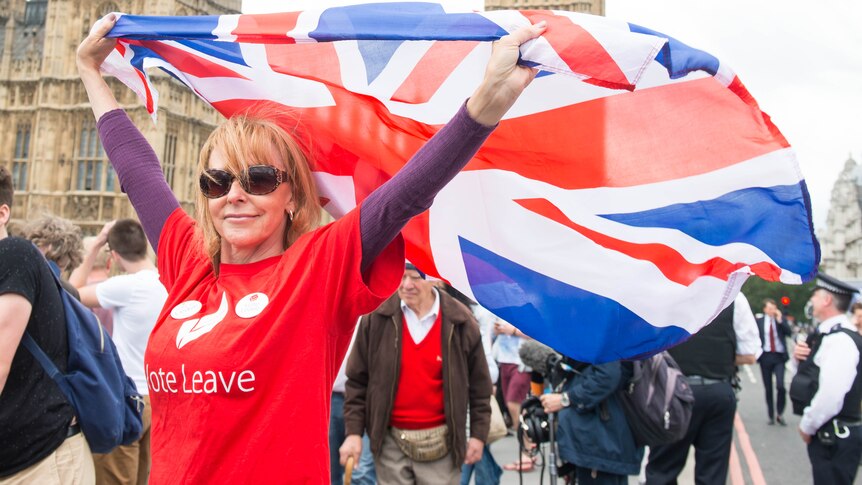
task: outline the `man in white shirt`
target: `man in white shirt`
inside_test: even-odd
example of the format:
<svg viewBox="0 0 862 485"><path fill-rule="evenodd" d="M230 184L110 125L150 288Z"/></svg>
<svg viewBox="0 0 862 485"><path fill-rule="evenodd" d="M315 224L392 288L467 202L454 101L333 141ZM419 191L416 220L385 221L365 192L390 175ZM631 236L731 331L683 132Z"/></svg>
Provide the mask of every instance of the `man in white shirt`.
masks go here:
<svg viewBox="0 0 862 485"><path fill-rule="evenodd" d="M862 348L862 338L846 315L853 295L857 292L855 288L825 274L818 274L817 287L810 300L814 318L819 321L818 334L810 346L801 342L794 351L794 357L800 361L798 375L810 375L810 368L819 368L817 391L804 411L799 426L799 433L807 447L815 485L826 484L852 484L862 457L862 379L860 356Z"/></svg>
<svg viewBox="0 0 862 485"><path fill-rule="evenodd" d="M150 434L150 408L144 366L144 354L149 336L165 303L167 292L161 283L155 265L147 258L147 241L141 225L133 219L124 219L107 224L97 237L80 267L73 272L69 282L79 290L82 303L92 308L109 308L114 311L112 336L125 372L135 383L145 402L143 418L144 430L140 439L131 445L119 447L107 455L94 455L98 483L147 484L150 466L149 438ZM126 273L93 285L85 286L87 278L99 253L107 243L113 263L120 266Z"/></svg>

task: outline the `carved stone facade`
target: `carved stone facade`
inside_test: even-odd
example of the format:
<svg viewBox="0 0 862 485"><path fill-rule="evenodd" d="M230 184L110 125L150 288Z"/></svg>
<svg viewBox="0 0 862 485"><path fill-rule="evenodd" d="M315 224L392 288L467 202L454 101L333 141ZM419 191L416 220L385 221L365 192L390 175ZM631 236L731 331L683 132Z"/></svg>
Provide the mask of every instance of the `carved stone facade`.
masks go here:
<svg viewBox="0 0 862 485"><path fill-rule="evenodd" d="M844 168L833 187L828 215L825 235L820 238L822 253L822 268L827 274L848 281L862 281L862 167L851 156L845 163Z"/></svg>
<svg viewBox="0 0 862 485"><path fill-rule="evenodd" d="M107 220L135 216L126 196L122 192L99 141L92 112L75 66L75 50L94 22L104 14L113 11L154 15L193 15L239 13L242 0L0 0L0 164L12 172L16 190L12 226L48 213L65 217L80 225L88 235L97 232ZM192 206L195 168L200 147L221 116L171 77L152 71L151 75L160 94L158 125L154 124L132 91L114 79L107 80L120 104L143 132L161 160L169 183L186 210Z"/></svg>
<svg viewBox="0 0 862 485"><path fill-rule="evenodd" d="M578 1L568 0L485 0L485 10L492 10L517 9L523 10L528 9L557 10L571 11L598 15L605 15L605 0L600 0Z"/></svg>

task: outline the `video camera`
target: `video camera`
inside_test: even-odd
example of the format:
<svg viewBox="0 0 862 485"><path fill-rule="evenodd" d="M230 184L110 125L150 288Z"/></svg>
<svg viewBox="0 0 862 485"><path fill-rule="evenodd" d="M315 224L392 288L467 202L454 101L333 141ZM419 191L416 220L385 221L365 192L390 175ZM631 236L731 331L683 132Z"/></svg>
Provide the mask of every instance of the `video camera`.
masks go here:
<svg viewBox="0 0 862 485"><path fill-rule="evenodd" d="M534 340L527 340L521 344L519 351L519 355L523 363L542 377L542 383L548 387L554 392L559 392L568 379L576 370L577 364L547 346L540 343Z"/></svg>
<svg viewBox="0 0 862 485"><path fill-rule="evenodd" d="M543 386L555 393L561 392L568 380L577 370L578 364L556 352L551 348L533 340L524 341L519 350L519 355L523 363L541 376ZM532 394L524 400L521 405L519 442L526 440L537 445L550 442L552 421L549 416L544 410L540 398Z"/></svg>

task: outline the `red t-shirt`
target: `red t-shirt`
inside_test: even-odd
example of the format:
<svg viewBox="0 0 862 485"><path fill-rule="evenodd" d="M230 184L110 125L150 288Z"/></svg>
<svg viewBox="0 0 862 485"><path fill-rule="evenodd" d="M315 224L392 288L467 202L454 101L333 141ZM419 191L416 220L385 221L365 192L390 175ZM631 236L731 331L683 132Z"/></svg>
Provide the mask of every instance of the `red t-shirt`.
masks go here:
<svg viewBox="0 0 862 485"><path fill-rule="evenodd" d="M360 273L361 245L358 208L335 222L301 237L282 255L246 265L222 264L217 278L194 233L195 222L179 208L166 221L159 244L158 270L169 296L151 336L144 362L152 405L152 484L207 483L329 483L328 428L331 387L351 338L358 316L373 310L396 290L403 271L404 247L400 236L383 251L367 273L371 281L364 282Z"/></svg>

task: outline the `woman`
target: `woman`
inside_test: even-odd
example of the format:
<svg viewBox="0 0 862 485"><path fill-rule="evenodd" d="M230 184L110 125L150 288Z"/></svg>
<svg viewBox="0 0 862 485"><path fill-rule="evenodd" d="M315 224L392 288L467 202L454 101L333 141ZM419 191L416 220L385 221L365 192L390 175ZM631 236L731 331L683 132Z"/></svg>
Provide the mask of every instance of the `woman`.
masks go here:
<svg viewBox="0 0 862 485"><path fill-rule="evenodd" d="M201 193L197 198L197 222L181 211L162 175L157 158L119 106L97 70L116 42L105 37L116 21L112 14L98 22L78 50L78 68L96 117L103 144L158 255L158 269L170 296L149 341L145 362L152 405L152 483L325 483L328 479L327 430L331 387L359 314L370 312L395 291L403 271L403 242L398 234L409 219L429 208L434 196L469 160L536 73L516 65L519 44L541 34L544 24L528 27L501 39L496 45L481 85L456 115L392 180L373 193L356 209L334 223L312 231L318 207L309 168L295 141L272 122L246 117L234 117L212 133L200 156Z"/></svg>

